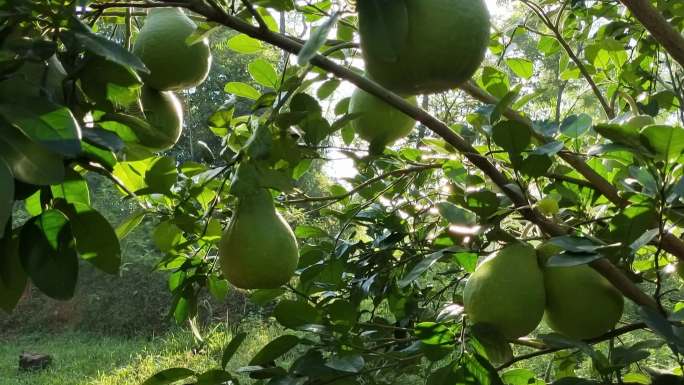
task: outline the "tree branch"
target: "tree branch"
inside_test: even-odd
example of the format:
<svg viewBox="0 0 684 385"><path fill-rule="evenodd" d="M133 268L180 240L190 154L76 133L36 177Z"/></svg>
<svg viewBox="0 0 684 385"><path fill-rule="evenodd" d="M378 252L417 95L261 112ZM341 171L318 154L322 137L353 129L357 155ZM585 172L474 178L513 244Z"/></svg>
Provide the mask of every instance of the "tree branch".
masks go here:
<svg viewBox="0 0 684 385"><path fill-rule="evenodd" d="M633 15L651 34L684 69L684 36L682 36L648 0L621 0L622 3L631 11Z"/></svg>
<svg viewBox="0 0 684 385"><path fill-rule="evenodd" d="M592 90L599 101L606 115L611 119L615 117L614 111L603 95L584 64L576 54L562 35L558 25L558 19L555 24L551 21L543 11L541 7L526 0L520 0L526 5L536 14L537 14L542 21L553 34L555 38L563 48L569 57L576 65L585 79L589 84ZM558 15L559 18L562 11L565 8L566 4L564 4Z"/></svg>
<svg viewBox="0 0 684 385"><path fill-rule="evenodd" d="M608 181L591 168L581 157L569 152L562 151L557 154L589 181L594 187L610 201L617 206L621 208L627 207L629 202L619 195L618 190ZM684 242L672 234L668 233L663 235L661 242L663 249L675 256L680 260L684 261ZM472 82L468 82L459 87L465 92L476 99L484 103L495 105L499 103L498 99L480 88ZM517 121L526 125L532 128L532 121L518 112L509 108L504 111L504 116L511 120ZM548 139L535 131L531 130L534 137L541 143L549 143Z"/></svg>
<svg viewBox="0 0 684 385"><path fill-rule="evenodd" d="M262 16L256 10L252 4L249 0L241 0L243 4L250 14L254 17L258 24L262 29L268 30L268 26Z"/></svg>
<svg viewBox="0 0 684 385"><path fill-rule="evenodd" d="M644 329L647 327L645 323L635 323L611 331L601 336L583 341L589 344L594 344L605 341L618 336L640 329ZM553 353L562 350L569 348L567 347L548 347L543 349L515 357L501 365L497 367L499 371L512 366L514 363L539 356Z"/></svg>
<svg viewBox="0 0 684 385"><path fill-rule="evenodd" d="M286 201L282 202L288 204L314 202L331 201L336 201L344 199L360 191L376 182L381 181L391 176L400 176L416 172L419 172L430 169L441 168L443 164L432 164L428 165L419 166L396 170L379 175L360 184L353 189L343 194L331 196L317 197L310 197L299 199L284 200Z"/></svg>
<svg viewBox="0 0 684 385"><path fill-rule="evenodd" d="M441 137L484 173L502 192L506 194L527 220L537 225L543 232L552 236L558 236L567 234L569 229L547 219L531 206L527 200L498 168L482 155L470 144L441 121L420 108L411 104L404 99L369 79L348 69L321 55L316 55L310 60L311 64L329 72L340 78L348 81L363 90L370 93L396 108L424 125ZM218 7L213 7L203 2L193 2L187 7L197 13L206 17L209 21L213 21L245 34L251 37L271 44L293 54L298 54L303 45L281 34L268 30L263 30L248 23L238 18L227 14ZM643 293L628 278L616 279L615 272L620 273L609 261L592 266L598 271L606 276L626 296L638 304L649 307L653 307L655 303L652 298Z"/></svg>

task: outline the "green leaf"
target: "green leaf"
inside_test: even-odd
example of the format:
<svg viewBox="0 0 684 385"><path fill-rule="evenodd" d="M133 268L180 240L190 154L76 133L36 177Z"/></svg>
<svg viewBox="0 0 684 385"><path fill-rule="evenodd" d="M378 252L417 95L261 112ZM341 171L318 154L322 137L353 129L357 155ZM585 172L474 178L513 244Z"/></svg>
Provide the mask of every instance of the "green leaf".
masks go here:
<svg viewBox="0 0 684 385"><path fill-rule="evenodd" d="M507 74L494 67L486 66L482 70L481 86L493 95L499 99L502 99L509 91L510 86Z"/></svg>
<svg viewBox="0 0 684 385"><path fill-rule="evenodd" d="M2 239L5 232L5 228L8 223L8 221L11 216L14 202L15 184L13 176L6 162L0 157L0 239Z"/></svg>
<svg viewBox="0 0 684 385"><path fill-rule="evenodd" d="M0 155L7 162L15 178L25 183L37 185L48 185L61 183L64 179L64 167L62 161L62 157L49 151L44 147L32 141L15 128L4 124L0 123Z"/></svg>
<svg viewBox="0 0 684 385"><path fill-rule="evenodd" d="M545 385L544 381L537 379L535 373L530 370L522 368L512 369L504 372L501 376L502 381L507 385Z"/></svg>
<svg viewBox="0 0 684 385"><path fill-rule="evenodd" d="M19 237L7 231L2 239L0 239L0 308L7 312L11 312L15 307L19 301L25 289L27 281L27 276L21 264L21 259L19 253Z"/></svg>
<svg viewBox="0 0 684 385"><path fill-rule="evenodd" d="M223 301L228 293L229 289L229 285L227 280L223 279L219 279L218 277L212 275L208 277L207 287L212 296L219 301Z"/></svg>
<svg viewBox="0 0 684 385"><path fill-rule="evenodd" d="M58 210L48 210L39 216L33 218L23 226L20 236L20 252L22 260L22 266L35 285L43 292L53 298L63 300L72 298L76 287L78 272L78 259L70 226L67 217Z"/></svg>
<svg viewBox="0 0 684 385"><path fill-rule="evenodd" d="M525 79L529 79L533 76L534 72L534 67L533 62L527 59L521 58L510 58L506 59L506 63L511 70L518 76Z"/></svg>
<svg viewBox="0 0 684 385"><path fill-rule="evenodd" d="M68 108L54 104L43 98L32 98L9 104L0 104L0 116L4 117L8 122L19 129L28 137L34 141L40 143L53 152L64 156L75 157L81 152L80 142L81 138L81 130L74 116Z"/></svg>
<svg viewBox="0 0 684 385"><path fill-rule="evenodd" d="M240 97L243 97L254 100L256 100L262 95L255 88L248 84L241 82L228 82L224 88L225 92L233 94Z"/></svg>
<svg viewBox="0 0 684 385"><path fill-rule="evenodd" d="M510 153L518 154L525 150L531 143L531 133L529 127L517 121L502 121L495 125L493 128L492 138L495 143Z"/></svg>
<svg viewBox="0 0 684 385"><path fill-rule="evenodd" d="M269 343L253 356L249 364L251 366L263 366L269 364L289 351L300 343L300 339L293 335L283 335L278 337Z"/></svg>
<svg viewBox="0 0 684 385"><path fill-rule="evenodd" d="M260 52L263 48L261 41L250 37L244 34L240 34L230 38L227 42L227 46L232 50L239 53L246 54L251 54L255 53Z"/></svg>
<svg viewBox="0 0 684 385"><path fill-rule="evenodd" d="M90 28L86 25L76 16L72 16L69 20L73 30L64 33L70 34L89 51L95 54L103 57L109 60L132 68L141 72L148 73L149 71L141 60L122 46L103 36L93 33Z"/></svg>
<svg viewBox="0 0 684 385"><path fill-rule="evenodd" d="M67 168L64 182L60 184L51 185L50 188L53 198L60 198L69 203L80 203L89 206L90 204L90 194L87 182L83 178L79 173L70 168Z"/></svg>
<svg viewBox="0 0 684 385"><path fill-rule="evenodd" d="M592 117L584 113L579 115L571 115L564 119L560 127L560 131L567 136L571 138L577 138L586 132L591 128L592 124Z"/></svg>
<svg viewBox="0 0 684 385"><path fill-rule="evenodd" d="M106 219L98 212L89 206L83 203L73 202L71 205L59 208L68 216L71 228L76 244L76 248L81 258L91 263L98 268L103 271L110 274L117 274L121 263L121 250L118 238L114 230Z"/></svg>
<svg viewBox="0 0 684 385"><path fill-rule="evenodd" d="M684 128L675 126L657 125L652 125L642 128L641 135L648 147L656 153L658 159L664 160L669 163L675 162L681 155L684 150Z"/></svg>
<svg viewBox="0 0 684 385"><path fill-rule="evenodd" d="M304 45L299 52L297 61L299 66L303 66L309 63L309 62L316 54L319 49L324 45L328 35L333 26L334 27L340 14L336 13L327 18L325 22L319 26L315 27L312 31L308 40Z"/></svg>
<svg viewBox="0 0 684 385"><path fill-rule="evenodd" d="M157 226L153 234L153 241L158 249L163 252L167 252L173 249L175 245L179 244L183 240L182 230L171 221L164 221Z"/></svg>
<svg viewBox="0 0 684 385"><path fill-rule="evenodd" d="M504 385L496 370L488 360L481 356L476 354L474 355L466 355L462 358L462 362L467 371L477 379L477 383L481 385Z"/></svg>
<svg viewBox="0 0 684 385"><path fill-rule="evenodd" d="M205 372L197 376L197 381L194 385L223 385L232 382L232 376L227 372L223 370L213 369Z"/></svg>
<svg viewBox="0 0 684 385"><path fill-rule="evenodd" d="M221 364L221 368L225 369L228 363L237 351L238 349L244 341L248 333L242 332L234 336L224 349L222 356Z"/></svg>
<svg viewBox="0 0 684 385"><path fill-rule="evenodd" d="M171 189L177 181L178 173L175 162L175 159L171 157L161 157L155 159L148 170L145 173L145 182L148 187L142 190L139 190L135 193L142 194L157 193L172 196Z"/></svg>
<svg viewBox="0 0 684 385"><path fill-rule="evenodd" d="M602 136L610 140L615 143L638 149L642 147L639 130L638 128L630 125L622 124L598 124L594 126L594 130Z"/></svg>
<svg viewBox="0 0 684 385"><path fill-rule="evenodd" d="M145 381L142 385L167 385L187 378L195 375L195 372L189 369L185 368L170 368L157 373Z"/></svg>
<svg viewBox="0 0 684 385"><path fill-rule="evenodd" d="M449 253L452 253L458 250L455 248L449 248L427 255L426 257L413 267L413 269L406 274L402 279L397 282L397 285L401 288L407 287L423 274L435 263Z"/></svg>
<svg viewBox="0 0 684 385"><path fill-rule="evenodd" d="M307 324L314 324L318 321L319 315L317 310L311 305L304 301L282 300L276 306L273 311L273 315L280 324L286 327L294 329Z"/></svg>
<svg viewBox="0 0 684 385"><path fill-rule="evenodd" d="M477 219L473 213L467 210L457 206L451 202L443 201L435 204L436 207L440 215L450 223L450 224L465 227L469 227L473 226L477 223Z"/></svg>
<svg viewBox="0 0 684 385"><path fill-rule="evenodd" d="M129 217L122 222L116 229L116 235L120 240L124 239L127 235L141 224L145 217L146 213L145 211L137 211Z"/></svg>
<svg viewBox="0 0 684 385"><path fill-rule="evenodd" d="M272 65L267 61L263 59L259 58L248 64L248 71L254 81L263 86L275 89L277 89L280 81L278 74Z"/></svg>
<svg viewBox="0 0 684 385"><path fill-rule="evenodd" d="M347 354L343 355L335 355L327 362L325 366L338 371L350 373L359 373L363 368L365 364L365 361L362 355L358 354Z"/></svg>
<svg viewBox="0 0 684 385"><path fill-rule="evenodd" d="M432 322L421 322L416 325L414 330L416 338L418 338L423 344L435 346L440 346L453 344L454 338L454 333L447 327L443 324Z"/></svg>
<svg viewBox="0 0 684 385"><path fill-rule="evenodd" d="M495 328L486 324L476 324L471 327L471 332L476 339L482 346L491 362L498 365L502 364L513 358L513 352L511 347L504 336Z"/></svg>
<svg viewBox="0 0 684 385"><path fill-rule="evenodd" d="M295 235L299 238L305 239L308 238L328 238L329 234L325 231L316 226L302 225L298 225L295 230Z"/></svg>
<svg viewBox="0 0 684 385"><path fill-rule="evenodd" d="M341 83L341 81L337 79L331 79L326 81L318 88L317 93L317 97L321 100L325 99L332 95L333 91L334 93Z"/></svg>

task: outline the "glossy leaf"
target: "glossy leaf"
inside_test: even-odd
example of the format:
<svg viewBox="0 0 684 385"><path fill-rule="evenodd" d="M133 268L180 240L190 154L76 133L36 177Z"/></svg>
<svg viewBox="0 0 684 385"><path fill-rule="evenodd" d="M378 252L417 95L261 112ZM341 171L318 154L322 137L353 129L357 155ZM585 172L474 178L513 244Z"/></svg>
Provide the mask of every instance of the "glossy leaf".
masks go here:
<svg viewBox="0 0 684 385"><path fill-rule="evenodd" d="M43 292L53 298L63 300L73 297L77 282L78 272L78 261L74 241L68 219L64 214L57 210L48 210L39 216L32 219L23 227L20 236L20 245L19 249L22 260L22 265L33 283Z"/></svg>

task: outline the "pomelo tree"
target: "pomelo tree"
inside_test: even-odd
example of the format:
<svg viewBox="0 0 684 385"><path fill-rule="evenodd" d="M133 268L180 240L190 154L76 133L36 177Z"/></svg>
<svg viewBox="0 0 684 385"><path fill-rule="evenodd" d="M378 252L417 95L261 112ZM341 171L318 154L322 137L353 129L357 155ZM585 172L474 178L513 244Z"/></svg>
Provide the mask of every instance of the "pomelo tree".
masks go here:
<svg viewBox="0 0 684 385"><path fill-rule="evenodd" d="M74 295L80 263L91 263L115 279L122 259L119 241L145 220L154 223L153 243L165 255L156 268L169 274L170 315L180 322L196 320L198 295L206 291L219 298L240 287L285 329L284 334L265 345L239 373L224 370L247 334L236 334L214 369L170 368L149 379L145 384L222 384L250 378L261 383L309 385L420 382L432 385L497 384L681 383L684 345L680 260L684 259L682 235L684 123L684 8L679 1L510 1L509 16L491 19L480 0L321 0L39 1L1 0L0 161L0 308L12 312L29 282L50 297L65 301ZM203 161L180 161L167 151L185 131L179 90L191 95L208 76L225 76L224 97L204 125L220 142ZM121 223L110 223L92 207L85 175L91 172L118 185L120 197L136 203L140 210ZM224 28L236 32L227 40L213 43L245 56L252 82L234 81L230 74L211 74L211 39ZM403 127L371 152L366 142L375 124L382 135L412 119L418 123L410 133ZM303 181L310 170L325 167L332 178L313 196ZM354 88L365 94L388 119L349 106ZM330 157L350 158L354 167L344 171ZM25 222L12 217L19 207L30 216Z"/></svg>

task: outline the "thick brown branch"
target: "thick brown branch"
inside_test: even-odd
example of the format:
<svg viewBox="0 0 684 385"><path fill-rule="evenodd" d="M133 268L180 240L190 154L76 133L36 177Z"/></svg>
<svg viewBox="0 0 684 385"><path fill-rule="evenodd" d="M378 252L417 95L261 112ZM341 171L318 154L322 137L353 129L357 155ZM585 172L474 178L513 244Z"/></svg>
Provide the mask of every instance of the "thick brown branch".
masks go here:
<svg viewBox="0 0 684 385"><path fill-rule="evenodd" d="M423 124L446 141L486 175L502 192L506 194L527 220L535 224L545 233L554 236L567 234L569 229L547 219L534 209L508 178L503 175L487 158L483 156L471 145L441 121L418 107L411 104L401 97L384 88L378 84L348 69L321 55L316 55L311 60L311 64L329 72L340 78L348 81L361 89L374 95ZM209 21L213 21L257 39L273 45L293 54L298 54L303 45L281 34L258 28L236 17L227 14L221 9L202 2L194 2L187 6L193 11L206 17ZM641 305L652 307L654 301L644 294L630 281L626 277L618 282L622 286L617 286L628 298ZM600 264L594 267L615 283L619 281L611 278L616 268L606 269L604 264ZM611 265L608 261L604 263Z"/></svg>
<svg viewBox="0 0 684 385"><path fill-rule="evenodd" d="M664 17L652 4L649 0L621 0L622 3L631 11L633 15L651 34L684 69L684 38Z"/></svg>

